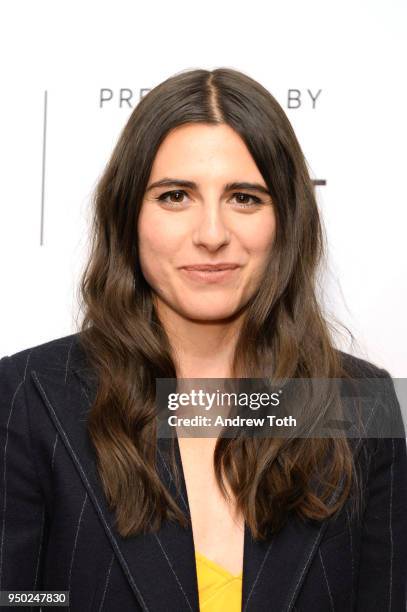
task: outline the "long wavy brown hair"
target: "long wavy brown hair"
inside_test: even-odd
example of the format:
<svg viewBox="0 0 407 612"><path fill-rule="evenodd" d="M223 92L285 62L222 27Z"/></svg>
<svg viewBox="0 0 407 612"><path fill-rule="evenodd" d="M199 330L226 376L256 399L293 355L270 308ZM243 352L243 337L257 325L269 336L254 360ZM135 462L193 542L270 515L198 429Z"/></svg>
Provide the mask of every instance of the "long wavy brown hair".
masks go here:
<svg viewBox="0 0 407 612"><path fill-rule="evenodd" d="M152 291L141 271L138 254L137 222L155 155L161 143L171 129L186 123L228 124L243 138L268 187L275 208L276 232L270 260L258 290L247 305L235 352L233 372L237 378L263 377L265 364L271 364L275 378L341 378L348 375L333 341L332 328L317 298L318 270L324 260L326 241L307 164L289 120L275 98L254 79L234 69L220 68L214 70L194 69L179 72L149 91L134 108L93 193L90 252L79 287L83 317L79 333L81 344L98 379L97 393L90 411L87 426L97 457L98 469L109 505L114 508L118 529L123 537L159 528L164 519L176 520L185 527L189 521L156 473L157 443L156 378L177 378L170 342L153 306ZM220 490L226 495L225 478L254 538L262 539L282 528L291 511L303 519L321 521L339 510L351 495L357 476L351 447L346 437L319 438L307 437L288 438L235 436L217 438L213 464ZM321 404L307 409L311 420L320 416ZM319 487L310 486L317 475ZM172 468L177 478L173 452Z"/></svg>

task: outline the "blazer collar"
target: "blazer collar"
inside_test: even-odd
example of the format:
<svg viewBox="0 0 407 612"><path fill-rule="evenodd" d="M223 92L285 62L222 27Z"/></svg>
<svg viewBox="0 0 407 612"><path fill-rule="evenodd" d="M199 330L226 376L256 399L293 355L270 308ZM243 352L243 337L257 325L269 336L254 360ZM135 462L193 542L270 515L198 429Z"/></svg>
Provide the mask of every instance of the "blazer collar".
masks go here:
<svg viewBox="0 0 407 612"><path fill-rule="evenodd" d="M95 396L96 388L87 370L78 366L69 368L75 374L67 376L65 371L42 367L39 371L31 370L31 376L89 495L121 566L142 609L147 612L164 612L170 609L179 611L199 611L199 601L192 528L184 529L175 522L165 521L158 532L123 538L115 527L115 516L108 506L96 466L96 455L85 426L86 415ZM327 524L304 523L292 515L282 530L266 541L258 542L253 539L246 524L244 532L244 549L242 611L253 612L265 609L280 612L292 610L297 596ZM179 495L162 456L171 440L158 438L159 460L157 467L159 476L174 496L182 509L190 516L187 492L178 442L175 438L176 459L181 477L181 490Z"/></svg>

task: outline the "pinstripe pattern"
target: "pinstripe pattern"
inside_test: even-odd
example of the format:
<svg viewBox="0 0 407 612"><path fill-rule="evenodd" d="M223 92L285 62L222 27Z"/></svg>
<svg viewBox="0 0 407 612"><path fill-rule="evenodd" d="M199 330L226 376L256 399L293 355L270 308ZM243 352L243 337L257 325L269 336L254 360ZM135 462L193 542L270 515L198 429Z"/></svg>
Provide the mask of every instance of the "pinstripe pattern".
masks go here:
<svg viewBox="0 0 407 612"><path fill-rule="evenodd" d="M174 568L167 554L165 549L162 544L161 540L157 534L155 534L155 537L159 545L163 555L171 569L171 570L182 593L185 598L186 604L187 602L188 609L192 611L193 609L186 593L182 586L182 584L177 574L174 570Z"/></svg>
<svg viewBox="0 0 407 612"><path fill-rule="evenodd" d="M52 454L51 467L53 471L55 458L55 453L57 445L58 439L58 433L56 433L55 437L55 441L54 441Z"/></svg>
<svg viewBox="0 0 407 612"><path fill-rule="evenodd" d="M298 591L299 585L302 580L311 557L313 556L317 547L318 542L320 538L322 527L316 537L313 544L308 557L302 568L301 572L294 590L293 591L292 596L287 609L291 610L294 602L294 598Z"/></svg>
<svg viewBox="0 0 407 612"><path fill-rule="evenodd" d="M329 597L332 612L334 612L335 608L333 599L327 575L323 561L322 552L321 554L321 549L319 549L319 557L321 564L326 585Z"/></svg>
<svg viewBox="0 0 407 612"><path fill-rule="evenodd" d="M174 482L171 471L168 466L161 451L159 447L157 448L158 454L164 466L170 482ZM180 496L180 497L186 510L188 509L188 506L185 497L181 491Z"/></svg>
<svg viewBox="0 0 407 612"><path fill-rule="evenodd" d="M99 608L98 607L98 612L101 612L103 609L103 607L109 582L110 576L111 571L115 556L112 553L112 555L107 572L104 588L102 597Z"/></svg>
<svg viewBox="0 0 407 612"><path fill-rule="evenodd" d="M5 443L3 449L3 490L2 519L2 525L0 547L0 591L2 588L3 564L4 535L5 537L5 527L7 508L7 454L9 430L9 425L12 415L16 396L22 384L22 380L18 385L13 395L5 429Z"/></svg>
<svg viewBox="0 0 407 612"><path fill-rule="evenodd" d="M70 450L74 458L79 471L83 479L87 485L90 492L92 492L93 500L101 518L105 525L108 532L111 536L112 542L115 542L115 538L112 536L112 532L110 527L105 523L103 514L102 512L96 496L94 493L85 473L82 468L81 464L72 447L69 440L66 436L63 431L59 430L63 438L65 443ZM54 412L53 408L45 394L44 398L45 397L48 407L55 417L56 421L58 420ZM139 596L140 600L143 604L143 609L147 612L149 609L146 604L145 604L140 592ZM134 580L128 571L128 576L130 581L134 584ZM33 374L35 380L37 380L38 387L42 388L35 374ZM122 556L120 550L116 548L118 556ZM137 586L136 588L137 592L138 590Z"/></svg>
<svg viewBox="0 0 407 612"><path fill-rule="evenodd" d="M259 579L265 563L272 547L273 543L273 541L268 545L267 550L262 563L257 573L250 590L243 608L243 612L246 612L249 608L250 599L258 582Z"/></svg>
<svg viewBox="0 0 407 612"><path fill-rule="evenodd" d="M75 535L74 544L71 557L71 561L69 570L68 589L69 591L70 589L71 583L72 569L74 561L77 544L78 540L78 536L81 523L82 517L87 499L87 493L85 493L84 501L83 502L79 517Z"/></svg>
<svg viewBox="0 0 407 612"><path fill-rule="evenodd" d="M45 505L42 512L41 524L40 537L40 542L37 557L35 576L35 578L33 588L34 590L37 589L38 577L39 570L40 564L41 554L43 543L44 528L45 522Z"/></svg>
<svg viewBox="0 0 407 612"><path fill-rule="evenodd" d="M351 565L351 574L352 578L351 582L352 586L351 593L351 607L353 607L354 597L354 578L355 574L354 572L355 568L354 563L353 537L352 532L352 527L349 512L346 508L347 529L348 527L350 543Z"/></svg>
<svg viewBox="0 0 407 612"><path fill-rule="evenodd" d="M393 560L394 548L393 544L392 521L392 513L393 491L394 465L395 453L394 439L392 440L392 460L390 472L390 497L389 520L389 531L391 551L390 558L390 563L389 596L389 603L388 610L391 611L392 595L393 571Z"/></svg>
<svg viewBox="0 0 407 612"><path fill-rule="evenodd" d="M0 359L0 415L1 487L0 586L3 590L44 588L70 588L72 612L122 612L142 610L149 612L198 612L198 601L192 533L167 522L157 533L124 539L115 530L114 517L104 498L85 428L85 416L92 403L93 391L85 376L80 376L80 363L75 334ZM247 612L328 612L367 612L371 610L406 611L407 542L407 462L405 439L367 440L359 457L366 490L363 520L359 524L345 505L341 520L314 526L289 519L281 533L265 542L256 542L245 534L245 545L242 611ZM387 376L386 372L357 359L355 363L363 375ZM176 486L159 444L158 456L169 483ZM185 510L189 511L186 492L183 488L179 498Z"/></svg>

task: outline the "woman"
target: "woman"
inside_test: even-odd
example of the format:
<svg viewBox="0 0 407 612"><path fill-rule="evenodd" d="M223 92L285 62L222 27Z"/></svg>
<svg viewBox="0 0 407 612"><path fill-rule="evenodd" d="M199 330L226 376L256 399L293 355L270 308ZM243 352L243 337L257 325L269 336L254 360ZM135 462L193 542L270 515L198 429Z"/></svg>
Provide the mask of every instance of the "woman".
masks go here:
<svg viewBox="0 0 407 612"><path fill-rule="evenodd" d="M69 591L70 610L221 611L335 611L405 610L407 554L407 460L403 428L399 437L275 437L267 436L183 437L177 431L172 443L157 433L156 379L247 379L271 376L277 379L374 379L382 382L386 390L386 406L401 414L389 373L373 364L337 350L316 297L317 270L323 253L323 237L313 186L298 141L280 105L258 82L235 70L224 69L182 71L151 90L132 112L95 191L92 251L80 285L85 315L79 332L1 359L2 519L0 574L2 590ZM310 422L321 418L322 404L306 406ZM374 416L373 396L367 413Z"/></svg>

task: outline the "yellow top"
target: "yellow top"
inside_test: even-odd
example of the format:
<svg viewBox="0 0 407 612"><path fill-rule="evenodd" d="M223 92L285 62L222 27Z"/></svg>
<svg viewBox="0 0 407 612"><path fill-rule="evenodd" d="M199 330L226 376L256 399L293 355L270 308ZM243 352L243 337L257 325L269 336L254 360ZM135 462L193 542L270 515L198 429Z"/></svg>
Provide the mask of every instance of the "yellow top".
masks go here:
<svg viewBox="0 0 407 612"><path fill-rule="evenodd" d="M196 551L195 553L199 596L199 603L200 611L209 612L241 612L242 582L242 571L237 577L213 561Z"/></svg>

